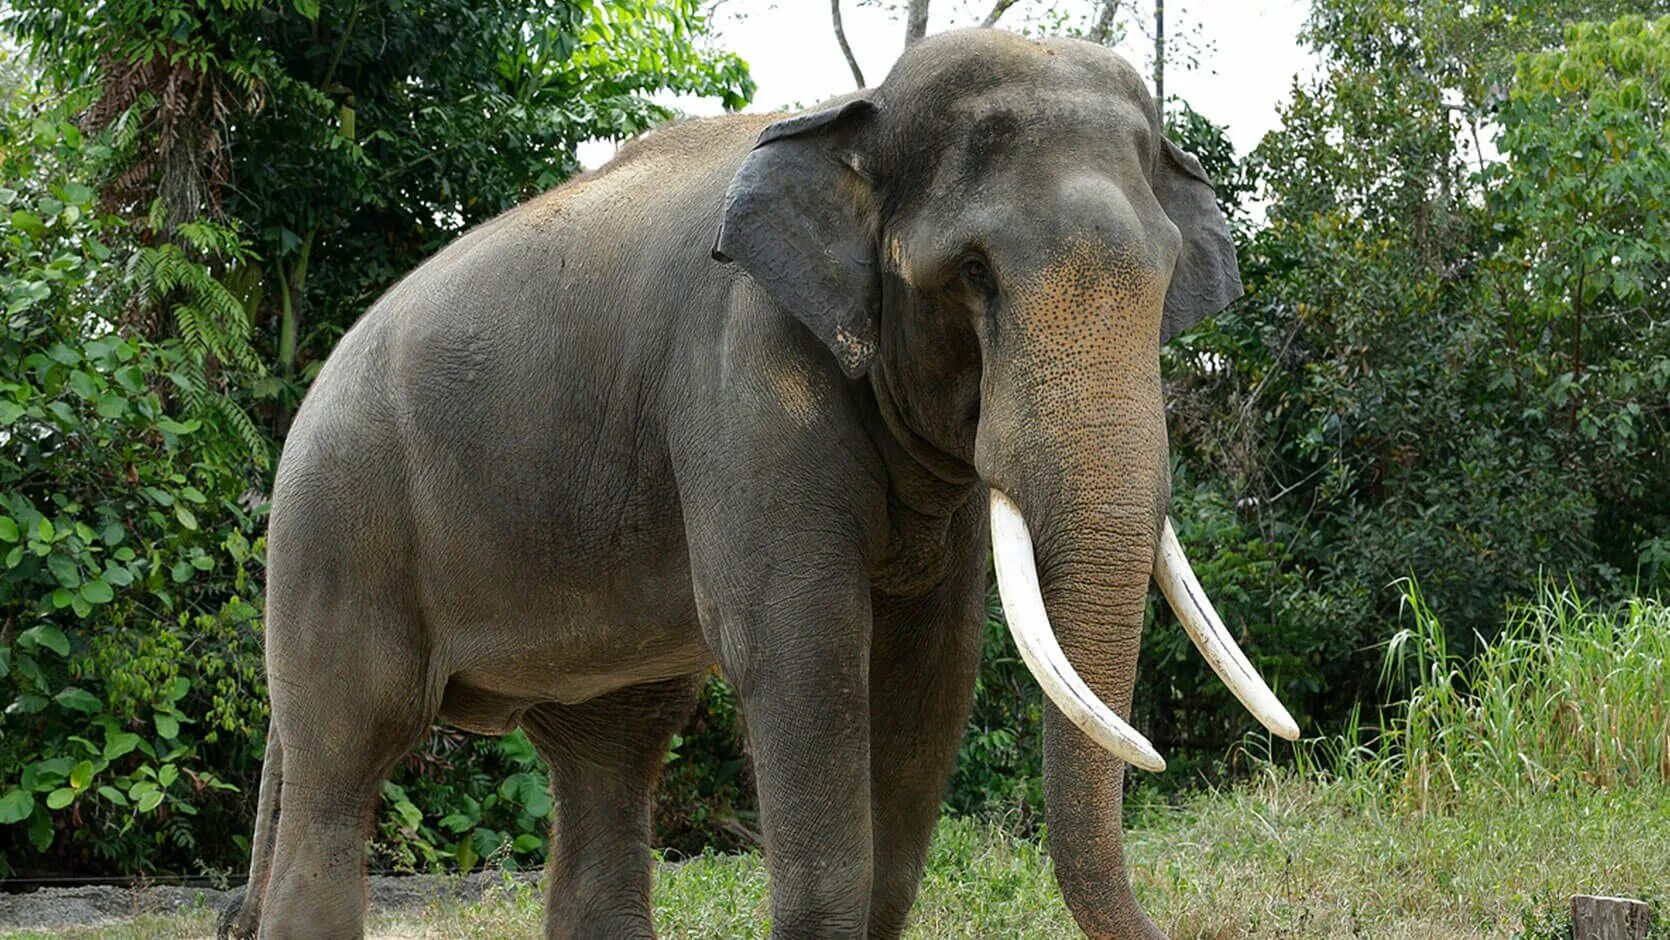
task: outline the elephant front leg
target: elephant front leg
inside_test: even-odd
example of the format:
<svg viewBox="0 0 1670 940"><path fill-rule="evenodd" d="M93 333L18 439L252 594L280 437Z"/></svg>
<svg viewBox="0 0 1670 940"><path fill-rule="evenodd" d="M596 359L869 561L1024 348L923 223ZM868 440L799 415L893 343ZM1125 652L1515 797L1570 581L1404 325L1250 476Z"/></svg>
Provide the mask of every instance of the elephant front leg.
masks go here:
<svg viewBox="0 0 1670 940"><path fill-rule="evenodd" d="M733 603L719 602L707 628L711 645L738 694L754 764L771 897L773 939L795 938L861 938L865 935L871 880L871 815L867 685L866 681L870 619L866 581L852 559L833 558L810 543L776 564L762 559ZM803 568L803 577L787 574Z"/></svg>
<svg viewBox="0 0 1670 940"><path fill-rule="evenodd" d="M973 565L928 597L908 601L878 597L870 676L874 877L870 908L869 937L875 940L900 938L920 885L931 839L971 705L980 656L981 630L984 618L984 550L976 536Z"/></svg>

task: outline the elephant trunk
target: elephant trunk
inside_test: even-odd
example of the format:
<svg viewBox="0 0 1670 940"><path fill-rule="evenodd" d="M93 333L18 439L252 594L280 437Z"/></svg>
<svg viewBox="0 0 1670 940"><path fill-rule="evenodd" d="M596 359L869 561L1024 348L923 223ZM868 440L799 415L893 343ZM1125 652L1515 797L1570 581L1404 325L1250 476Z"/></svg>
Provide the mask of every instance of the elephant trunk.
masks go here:
<svg viewBox="0 0 1670 940"><path fill-rule="evenodd" d="M980 477L991 487L993 553L1006 614L1021 655L1049 698L1045 731L1046 808L1052 855L1065 900L1082 928L1092 937L1160 936L1136 905L1123 867L1121 816L1124 763L1151 770L1163 770L1164 760L1125 720L1130 714L1149 578L1156 577L1205 657L1258 718L1282 736L1297 736L1292 720L1246 662L1203 595L1165 518L1170 477L1159 363L1159 314L1165 281L1142 273L1148 269L1080 240L1013 297L1015 316L983 341L981 408L974 455Z"/></svg>
<svg viewBox="0 0 1670 940"><path fill-rule="evenodd" d="M1125 762L1151 770L1164 769L1163 759L1121 717L1130 715L1147 590L1169 494L1169 468L1158 375L1145 382L1097 382L1093 396L1080 392L1070 409L1032 410L1049 395L1017 396L1028 413L992 424L983 474L992 487L993 553L1005 609L1020 652L1049 698L1045 722L1045 794L1050 848L1064 899L1083 930L1091 937L1160 936L1136 905L1125 874L1121 835L1121 807Z"/></svg>

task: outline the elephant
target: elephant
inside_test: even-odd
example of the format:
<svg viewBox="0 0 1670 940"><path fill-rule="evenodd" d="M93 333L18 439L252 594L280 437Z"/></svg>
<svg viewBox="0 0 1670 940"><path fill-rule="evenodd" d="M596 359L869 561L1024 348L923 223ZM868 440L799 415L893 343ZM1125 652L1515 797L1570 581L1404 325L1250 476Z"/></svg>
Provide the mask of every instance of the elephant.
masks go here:
<svg viewBox="0 0 1670 940"><path fill-rule="evenodd" d="M285 441L270 504L265 640L271 715L247 887L224 932L265 938L361 936L365 912L365 836L384 778L436 721L490 736L522 729L549 764L555 816L545 888L547 938L653 937L651 806L658 768L712 666L734 685L753 758L774 938L898 937L905 927L974 691L991 557L1016 645L1047 696L1044 755L1049 849L1064 902L1089 937L1161 937L1133 898L1120 842L1123 765L1162 770L1164 760L1128 722L1148 581L1153 576L1224 681L1271 730L1292 738L1298 730L1211 610L1167 520L1170 471L1159 363L1162 342L1229 304L1243 291L1226 222L1199 162L1167 139L1142 76L1120 56L1098 45L976 29L943 33L910 46L882 83L799 113L677 121L627 143L611 162L470 230L389 289L341 339L313 383Z"/></svg>

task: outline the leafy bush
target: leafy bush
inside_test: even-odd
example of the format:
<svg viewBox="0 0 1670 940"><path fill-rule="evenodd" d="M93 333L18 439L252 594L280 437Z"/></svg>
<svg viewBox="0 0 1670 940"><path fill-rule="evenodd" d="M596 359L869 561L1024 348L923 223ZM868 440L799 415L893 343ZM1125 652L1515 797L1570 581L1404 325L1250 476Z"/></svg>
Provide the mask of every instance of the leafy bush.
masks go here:
<svg viewBox="0 0 1670 940"><path fill-rule="evenodd" d="M266 717L257 636L260 556L260 508L245 501L254 455L218 394L205 386L209 341L222 351L239 339L204 331L153 343L122 328L138 289L130 272L149 252L132 244L124 224L103 212L80 177L94 146L58 111L6 114L0 192L0 288L7 328L0 337L0 619L0 769L0 871L194 870L197 860L234 853L232 833L244 830L234 788L246 785L258 755L250 741ZM190 298L172 283L148 288L160 296ZM201 262L179 262L188 277L206 278Z"/></svg>
<svg viewBox="0 0 1670 940"><path fill-rule="evenodd" d="M1560 4L1527 17L1509 0L1467 5L1318 0L1307 33L1323 64L1318 79L1297 85L1283 122L1238 169L1265 208L1265 224L1242 227L1241 260L1249 296L1165 350L1175 475L1174 514L1208 591L1304 726L1336 728L1377 696L1373 648L1386 623L1409 622L1394 584L1412 572L1444 617L1452 649L1464 656L1495 635L1504 601L1529 599L1542 574L1572 581L1594 598L1663 591L1670 501L1670 335L1663 328L1670 285L1670 242L1661 207L1670 204L1670 152L1664 145L1670 24L1633 17L1564 28L1561 16L1621 14L1630 4ZM1170 630L1149 631L1139 687L1157 737L1229 754L1245 726L1219 685ZM1480 148L1494 131L1495 154Z"/></svg>

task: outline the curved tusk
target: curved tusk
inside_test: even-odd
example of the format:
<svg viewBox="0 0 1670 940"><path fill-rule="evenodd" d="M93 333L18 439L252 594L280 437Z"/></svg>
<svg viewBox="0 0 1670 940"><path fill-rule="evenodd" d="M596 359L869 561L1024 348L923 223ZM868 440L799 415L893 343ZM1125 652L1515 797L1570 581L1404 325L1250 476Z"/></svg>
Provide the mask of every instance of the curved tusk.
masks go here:
<svg viewBox="0 0 1670 940"><path fill-rule="evenodd" d="M1299 729L1293 718L1258 674L1230 635L1201 586L1183 552L1169 518L1164 521L1154 569L1154 578L1193 642L1211 667L1248 711L1273 733L1290 741L1299 739Z"/></svg>
<svg viewBox="0 0 1670 940"><path fill-rule="evenodd" d="M992 488L990 510L994 560L999 590L1007 621L1023 661L1053 704L1088 737L1121 759L1146 771L1164 771L1165 761L1144 738L1097 698L1075 671L1058 642L1048 620L1041 595L1029 530L1017 506L1002 491Z"/></svg>

